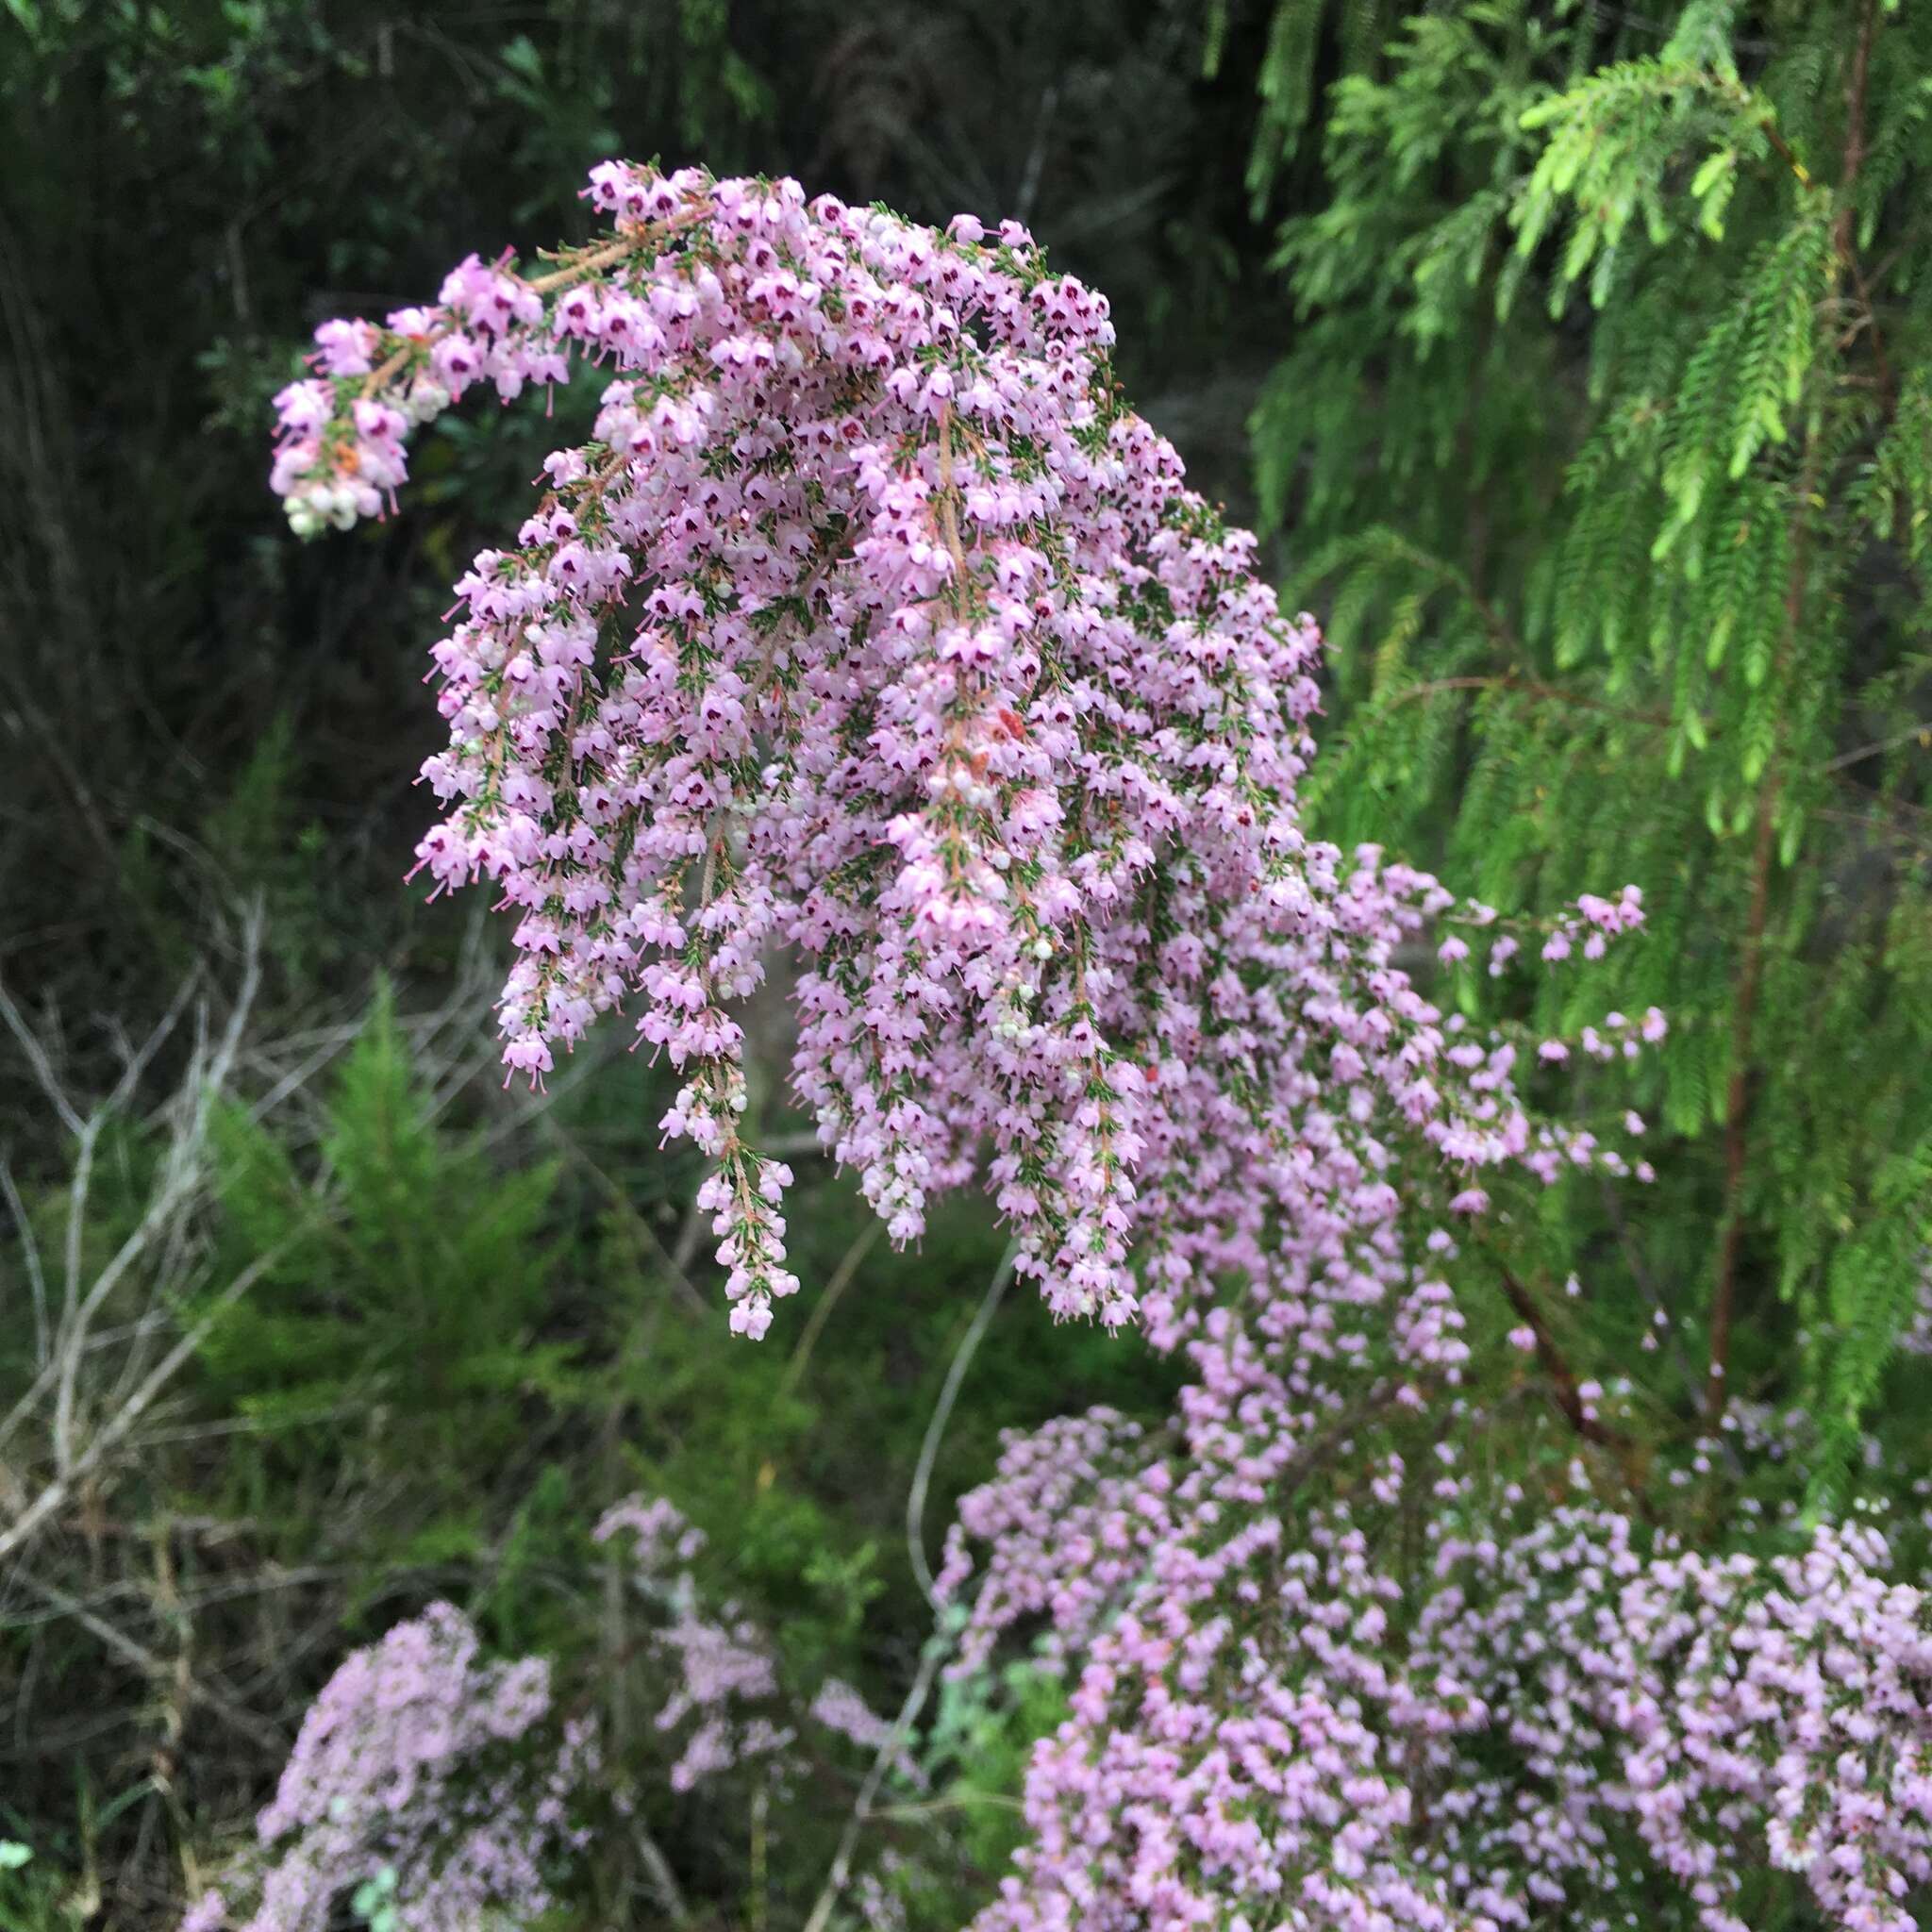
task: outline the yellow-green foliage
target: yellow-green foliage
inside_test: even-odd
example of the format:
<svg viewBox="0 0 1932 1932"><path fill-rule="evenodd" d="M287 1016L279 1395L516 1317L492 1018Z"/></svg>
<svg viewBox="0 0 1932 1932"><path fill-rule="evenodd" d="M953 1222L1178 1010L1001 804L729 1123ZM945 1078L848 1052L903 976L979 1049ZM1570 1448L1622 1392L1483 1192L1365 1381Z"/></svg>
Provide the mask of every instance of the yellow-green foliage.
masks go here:
<svg viewBox="0 0 1932 1932"><path fill-rule="evenodd" d="M1548 908L1581 890L1645 889L1648 939L1613 959L1617 1005L1670 1013L1646 1109L1674 1137L1616 1237L1595 1191L1564 1195L1557 1235L1610 1294L1633 1264L1662 1288L1696 1370L1674 1390L1688 1423L1701 1367L1723 1226L1742 1215L1734 1388L1814 1407L1817 1499L1840 1495L1897 1336L1918 1304L1932 1234L1932 1008L1926 988L1932 564L1932 14L1857 0L1633 10L1498 1L1427 8L1382 46L1360 48L1355 8L1286 0L1277 12L1277 45L1300 49L1302 94L1284 72L1263 75L1273 101L1306 98L1307 75L1339 59L1324 126L1325 200L1279 226L1278 256L1295 322L1282 360L1252 421L1264 516L1283 533L1296 596L1327 616L1336 685L1317 796L1325 830L1429 856L1503 908ZM1722 1132L1741 1052L1744 1169L1735 1189ZM1588 1019L1554 981L1534 1016L1551 1024ZM1278 105L1263 140L1280 146L1294 116Z"/></svg>

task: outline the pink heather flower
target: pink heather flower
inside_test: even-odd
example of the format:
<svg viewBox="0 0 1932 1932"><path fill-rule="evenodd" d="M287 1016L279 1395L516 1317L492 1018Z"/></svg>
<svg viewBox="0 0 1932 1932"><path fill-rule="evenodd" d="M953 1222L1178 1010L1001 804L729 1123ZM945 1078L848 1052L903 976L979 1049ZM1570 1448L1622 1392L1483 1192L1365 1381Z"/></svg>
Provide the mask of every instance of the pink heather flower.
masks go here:
<svg viewBox="0 0 1932 1932"><path fill-rule="evenodd" d="M318 347L317 363L328 375L341 377L364 375L370 373L378 333L366 322L336 320L324 323L313 333Z"/></svg>
<svg viewBox="0 0 1932 1932"><path fill-rule="evenodd" d="M857 1690L839 1678L827 1678L808 1707L811 1719L869 1753L875 1753L892 1740L896 1731L893 1724L873 1712ZM902 1745L894 1759L896 1774L915 1790L924 1790L929 1780Z"/></svg>
<svg viewBox="0 0 1932 1932"><path fill-rule="evenodd" d="M786 1168L750 1147L742 1010L781 952L795 971L794 1093L897 1241L917 1239L943 1192L981 1182L1055 1315L1140 1324L1183 1381L1172 1417L1151 1427L1102 1409L1006 1439L995 1477L962 1500L935 1587L958 1637L954 1679L991 1676L1008 1645L1058 1680L1066 1712L1027 1760L1024 1844L974 1932L1305 1925L1312 1932L1624 1924L1637 1897L1662 1924L1734 1932L1750 1874L1781 1867L1826 1923L1909 1932L1902 1897L1932 1881L1932 1617L1869 1529L1824 1526L1779 1556L1698 1553L1589 1500L1592 1468L1568 1444L1570 1504L1498 1476L1449 1262L1499 1177L1620 1173L1618 1150L1524 1110L1510 1042L1440 1013L1404 971L1445 918L1494 919L1372 844L1344 855L1301 826L1320 638L1256 577L1256 546L1187 489L1174 450L1119 400L1105 299L1048 268L1019 224L933 230L778 184L604 163L587 193L609 230L537 284L472 258L428 308L320 334L315 389L285 396L272 481L304 532L385 513L416 426L485 381L504 395L596 365L593 439L556 455L514 543L475 557L433 658L448 742L424 769L441 815L418 853L439 890L485 878L513 917L501 1019L509 1066L534 1074L620 1008L677 1077L661 1130L695 1143L734 1331L762 1335L787 1295ZM544 1667L479 1663L474 1632L444 1608L346 1665L306 1725L264 1826L263 1873L281 1890L252 1932L308 1932L381 1859L428 1924L539 1914L589 1740L553 1723ZM800 1708L768 1631L700 1583L701 1539L670 1505L630 1499L598 1531L626 1540L669 1781L696 1804L755 1777L768 1794L802 1788L840 1740L875 1754L897 1735L836 1678ZM1553 964L1642 924L1641 894L1580 898L1542 945ZM1580 1037L1607 1063L1665 1037L1656 1008ZM867 1923L895 1924L880 1864L854 1893ZM1680 1487L1710 1472L1708 1442L1662 1469ZM1609 1397L1590 1379L1573 1391L1588 1421Z"/></svg>
<svg viewBox="0 0 1932 1932"><path fill-rule="evenodd" d="M226 1901L220 1890L211 1889L202 1892L180 1923L180 1932L217 1932L228 1920Z"/></svg>
<svg viewBox="0 0 1932 1932"><path fill-rule="evenodd" d="M805 1716L849 1738L876 1746L892 1729L870 1712L850 1687L829 1679L806 1712L793 1707L785 1697L772 1637L730 1601L708 1601L689 1565L703 1552L704 1538L669 1501L630 1497L608 1509L594 1531L599 1543L628 1540L631 1588L650 1607L656 1622L647 1644L664 1677L653 1724L658 1732L682 1735L669 1777L674 1790L685 1793L711 1784L734 1769L758 1762L761 1774L781 1784L799 1770L790 1755ZM900 1766L901 1774L918 1784L908 1757Z"/></svg>
<svg viewBox="0 0 1932 1932"><path fill-rule="evenodd" d="M546 1044L539 1036L527 1035L511 1041L505 1048L503 1058L508 1072L505 1084L519 1071L528 1073L533 1089L541 1084L541 1075L553 1068L552 1057Z"/></svg>
<svg viewBox="0 0 1932 1932"><path fill-rule="evenodd" d="M1686 1924L1724 1925L1749 1861L1787 1864L1797 1820L1819 1837L1803 1879L1829 1923L1910 1926L1893 1901L1927 1871L1925 1818L1862 1799L1892 1749L1922 1777L1931 1746L1932 1620L1918 1591L1876 1583L1884 1546L1867 1532L1821 1531L1804 1555L1768 1559L1688 1556L1593 1505L1569 1506L1525 1524L1523 1490L1506 1485L1488 1512L1465 1513L1457 1478L1438 1479L1443 1508L1424 1532L1433 1552L1409 1636L1391 1642L1406 1598L1350 1509L1282 1521L1297 1478L1291 1398L1257 1353L1227 1337L1201 1352L1189 1477L1179 1485L1168 1461L1086 1457L1070 1481L1066 1440L1012 1442L995 1482L967 1499L961 1519L991 1562L970 1628L989 1635L1051 1601L1055 1639L1089 1658L1072 1676L1071 1718L1034 1751L1024 1796L1032 1840L976 1932L1027 1932L1082 1923L1080 1901L1113 1901L1123 1924L1208 1923L1236 1911L1262 1924L1284 1886L1324 1899L1330 1925L1526 1924L1559 1909L1567 1922L1603 1923L1636 1877L1682 1903ZM1424 1824L1409 1802L1418 1774L1441 1795ZM1528 1755L1525 1781L1497 1777L1504 1748ZM1287 1427L1273 1491L1257 1461ZM1263 1583L1285 1614L1251 1622ZM1239 1670L1239 1697L1216 1692L1217 1671ZM957 1538L948 1576L965 1574L965 1547ZM1145 1912L1151 1888L1173 1918Z"/></svg>
<svg viewBox="0 0 1932 1932"><path fill-rule="evenodd" d="M1347 857L1301 830L1295 794L1311 757L1320 641L1311 619L1283 613L1256 573L1256 545L1188 490L1173 448L1119 400L1106 300L1045 265L1024 228L960 218L943 234L798 189L602 163L586 196L614 229L536 281L474 256L451 270L435 303L320 331L318 377L284 395L273 480L305 535L387 512L417 426L486 380L506 396L598 364L594 441L545 460L546 490L509 547L482 551L458 581L452 625L432 651L449 741L423 769L442 814L417 854L439 891L483 879L514 916L500 1012L507 1069L538 1083L601 1017L622 1008L679 1079L660 1130L698 1147L733 1333L760 1338L799 1283L787 1259L784 1170L748 1144L742 1009L781 951L796 964L792 1089L897 1242L919 1239L935 1198L978 1179L1054 1312L1174 1339L1195 1320L1193 1278L1238 1265L1295 1283L1309 1264L1297 1240L1270 1254L1249 1229L1256 1209L1323 1245L1380 1242L1402 1200L1383 1169L1391 1127L1419 1135L1456 1170L1453 1213L1485 1211L1481 1173L1518 1161L1539 1180L1555 1176L1513 1087L1510 1061L1460 1036L1391 961L1458 902L1438 881L1367 846ZM1576 918L1622 926L1624 902L1590 901ZM1137 1265L1156 1232L1169 1268Z"/></svg>
<svg viewBox="0 0 1932 1932"><path fill-rule="evenodd" d="M551 1908L551 1865L571 1844L570 1804L598 1765L593 1740L581 1721L552 1724L548 1666L540 1659L483 1663L475 1632L451 1605L438 1604L343 1662L308 1712L272 1801L258 1819L258 1846L224 1885L202 1894L182 1922L182 1932L206 1932L225 1924L243 1932L327 1932L343 1894L380 1869L391 1874L391 1900L403 1923L452 1926L498 1914L528 1920Z"/></svg>

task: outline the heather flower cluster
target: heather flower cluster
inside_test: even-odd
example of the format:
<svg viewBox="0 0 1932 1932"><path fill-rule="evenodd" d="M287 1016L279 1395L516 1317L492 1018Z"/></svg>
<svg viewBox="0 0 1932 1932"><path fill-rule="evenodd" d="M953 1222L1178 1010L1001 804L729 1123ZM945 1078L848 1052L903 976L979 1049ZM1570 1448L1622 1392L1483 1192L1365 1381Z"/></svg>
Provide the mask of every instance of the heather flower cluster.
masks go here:
<svg viewBox="0 0 1932 1932"><path fill-rule="evenodd" d="M1627 1827L1656 1868L1674 1879L1704 1932L1746 1932L1737 1840L1756 1841L1774 1869L1798 1874L1829 1924L1905 1932L1917 1923L1907 1897L1932 1878L1932 1607L1922 1589L1885 1581L1890 1553L1875 1528L1822 1526L1795 1556L1709 1557L1657 1539L1646 1554L1626 1520L1584 1506L1560 1509L1500 1548L1490 1537L1439 1536L1434 1569L1441 1587L1419 1620L1410 1672L1421 1685L1446 1677L1474 1687L1467 1722L1415 1759L1430 1785L1467 1795L1446 1818L1437 1870L1490 1871L1489 1890L1541 1900L1556 1893L1604 1913L1626 1885L1616 1840ZM1507 1780L1484 1773L1484 1742L1505 1740L1516 1758Z"/></svg>
<svg viewBox="0 0 1932 1932"><path fill-rule="evenodd" d="M1760 1553L1707 1557L1592 1496L1616 1481L1619 1407L1593 1379L1574 1385L1570 1422L1549 1413L1525 1445L1567 1493L1496 1475L1483 1440L1492 1422L1459 1313L1441 1277L1391 1265L1383 1290L1339 1293L1317 1274L1286 1295L1253 1280L1207 1313L1182 1348L1191 1376L1165 1428L1098 1410L1008 1439L996 1477L962 1500L938 1588L966 1616L952 1671L983 1674L1002 1645L1020 1639L1068 1684L1070 1716L1034 1750L1024 1790L1030 1841L974 1932L1290 1925L1305 1932L1492 1932L1540 1925L1743 1932L1745 1884L1788 1874L1828 1924L1863 1932L1909 1932L1912 1894L1932 1877L1932 1600L1899 1581L1874 1527L1825 1525ZM1782 1457L1785 1434L1744 1404L1728 1434L1738 1455ZM1438 1270L1457 1260L1457 1240L1439 1226L1421 1245ZM1548 1333L1541 1315L1507 1339L1536 1353ZM1707 1472L1718 1443L1702 1439L1690 1464Z"/></svg>
<svg viewBox="0 0 1932 1932"><path fill-rule="evenodd" d="M274 1799L258 1818L258 1847L192 1906L181 1932L328 1932L347 1900L408 1932L471 1932L483 1924L528 1924L559 1903L556 1885L591 1843L580 1806L603 1767L594 1720L582 1714L558 1719L545 1660L483 1661L477 1632L455 1607L440 1602L343 1661L308 1713ZM801 1706L787 1698L770 1635L730 1603L706 1606L691 1567L706 1541L668 1501L629 1497L604 1512L595 1540L625 1546L630 1585L655 1613L648 1642L662 1691L653 1722L678 1748L667 1779L673 1791L689 1793L732 1769L754 1768L771 1790L796 1795L807 1766L802 1732L856 1745L868 1757L889 1745L893 1774L915 1791L925 1780L892 1727L849 1684L831 1676Z"/></svg>
<svg viewBox="0 0 1932 1932"><path fill-rule="evenodd" d="M749 1144L741 1007L781 945L800 959L793 1086L898 1242L919 1237L932 1195L983 1173L1055 1314L1173 1327L1204 1272L1266 1266L1274 1224L1361 1230L1386 1218L1390 1132L1430 1142L1453 1177L1538 1153L1550 1173L1594 1150L1538 1141L1513 1091L1514 1043L1455 1041L1393 956L1455 899L1426 874L1307 841L1294 812L1317 698L1313 623L1283 616L1254 571L1255 545L1186 488L1174 449L1124 406L1111 374L1107 300L1048 267L1024 228L960 217L943 233L776 183L610 164L594 170L588 195L611 230L537 277L471 258L430 306L319 329L313 375L283 391L274 482L301 531L381 512L405 475L413 429L477 385L505 397L594 368L605 384L592 441L546 459L547 490L509 547L481 553L457 585L459 618L433 652L451 743L425 770L448 812L419 850L439 889L488 876L514 915L518 957L500 1008L508 1066L540 1079L604 1011L625 1005L683 1081L662 1126L703 1150L734 1330L758 1337L798 1282L785 1262L784 1167ZM1587 926L1586 953L1641 920L1633 893L1580 903L1552 938Z"/></svg>
<svg viewBox="0 0 1932 1932"><path fill-rule="evenodd" d="M769 1635L734 1603L706 1604L691 1564L702 1552L706 1539L666 1500L630 1497L605 1511L594 1535L600 1543L627 1539L631 1587L658 1615L649 1641L668 1685L654 1717L655 1727L668 1735L683 1731L680 1752L668 1775L673 1790L683 1793L731 1769L756 1765L777 1787L794 1780L801 1764L794 1748L807 1723L873 1752L888 1741L894 1727L869 1707L858 1691L839 1678L827 1678L802 1711L789 1700L779 1679L776 1650ZM900 1749L901 1774L916 1785L920 1775Z"/></svg>
<svg viewBox="0 0 1932 1932"><path fill-rule="evenodd" d="M419 849L438 890L488 878L514 917L516 956L500 1008L508 1066L540 1080L602 1014L623 1008L681 1081L662 1127L701 1149L734 1331L759 1337L798 1283L786 1265L785 1168L751 1144L741 1010L781 949L797 962L793 1089L896 1241L917 1239L937 1193L982 1178L1054 1314L1138 1324L1187 1375L1164 1424L1097 1410L1008 1441L998 1474L963 1502L937 1586L964 1679L1021 1640L1068 1686L1069 1716L1032 1754L1024 1801L1030 1838L978 1932L1508 1932L1536 1925L1740 1932L1752 1884L1790 1882L1832 1925L1905 1932L1932 1869L1932 1612L1871 1528L1746 1524L1763 1547L1710 1557L1651 1526L1651 1473L1625 1438L1627 1385L1571 1372L1530 1290L1510 1277L1499 1360L1478 1359L1450 1274L1492 1279L1498 1178L1651 1177L1634 1111L1598 1128L1530 1117L1518 1068L1633 1061L1668 1030L1655 1008L1542 1041L1440 1012L1401 962L1511 968L1591 960L1644 922L1641 893L1583 897L1534 936L1369 845L1345 856L1299 826L1320 640L1256 578L1254 544L1185 487L1175 454L1120 398L1106 300L1048 268L1024 228L961 217L942 233L777 183L605 164L588 191L608 231L536 275L472 258L428 307L318 330L314 375L283 391L274 480L301 533L385 512L419 426L475 387L513 397L595 368L604 385L592 440L546 459L546 488L511 544L475 558L434 660L451 741L425 770L445 813ZM836 1679L795 1698L769 1633L696 1585L701 1538L668 1503L627 1502L599 1530L629 1541L680 1792L748 1766L768 1796L837 1737L917 1777L899 1732ZM337 1822L314 1745L278 1827L346 1874L375 1840L412 1886L426 1858L363 1792L394 1745L326 1768L349 1795ZM878 1925L901 1915L889 1864L850 1871L846 1842L827 1884ZM1775 1437L1746 1412L1663 1487ZM1517 1480L1488 1453L1506 1408Z"/></svg>
<svg viewBox="0 0 1932 1932"><path fill-rule="evenodd" d="M1922 1590L1886 1580L1889 1554L1875 1529L1821 1527L1794 1556L1705 1557L1585 1499L1539 1514L1520 1486L1482 1492L1445 1444L1418 1470L1374 1441L1366 1405L1322 1429L1295 1423L1299 1406L1230 1324L1220 1343L1203 1342L1180 1435L1136 1469L1109 1451L1110 1419L1011 1444L998 1478L965 1503L944 1584L958 1591L984 1538L988 1567L958 1668L975 1669L1002 1633L1044 1624L1069 1673L1071 1716L1034 1751L1024 1796L1032 1840L974 1932L1253 1924L1354 1932L1492 1932L1539 1924L1748 1932L1740 1892L1754 1870L1793 1874L1828 1924L1865 1932L1911 1932L1910 1894L1932 1879L1932 1606ZM1370 1478L1357 1501L1307 1501L1324 1444L1357 1432ZM1420 1564L1400 1562L1402 1505L1432 1499Z"/></svg>
<svg viewBox="0 0 1932 1932"><path fill-rule="evenodd" d="M258 1815L257 1852L225 1886L204 1894L185 1923L185 1932L327 1932L344 1897L372 1886L409 1932L468 1932L494 1913L524 1924L551 1907L553 1869L587 1842L571 1805L597 1769L598 1755L588 1721L553 1721L548 1665L534 1657L508 1664L481 1661L477 1633L453 1606L437 1604L342 1663L308 1713L273 1802Z"/></svg>

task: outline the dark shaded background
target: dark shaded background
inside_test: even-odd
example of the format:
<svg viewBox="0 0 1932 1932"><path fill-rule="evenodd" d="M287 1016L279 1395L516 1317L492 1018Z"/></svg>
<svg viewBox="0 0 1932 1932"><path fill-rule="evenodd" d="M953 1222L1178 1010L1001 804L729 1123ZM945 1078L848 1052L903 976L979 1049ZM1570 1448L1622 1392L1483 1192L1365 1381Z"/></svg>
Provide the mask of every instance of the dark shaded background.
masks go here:
<svg viewBox="0 0 1932 1932"><path fill-rule="evenodd" d="M11 163L0 171L0 483L11 507L1 532L0 970L39 995L132 1014L179 958L204 893L262 886L292 894L276 943L342 990L365 984L372 958L421 973L435 943L392 890L422 814L408 789L436 721L416 686L442 587L505 513L554 434L530 413L467 412L425 443L411 513L391 526L305 550L290 541L264 489L266 398L288 377L315 322L423 298L463 253L542 246L585 231L575 194L590 163L611 153L773 174L940 222L959 208L1028 217L1058 259L1110 293L1129 382L1216 494L1247 496L1242 422L1282 326L1241 183L1257 109L1249 60L1224 58L1217 81L1202 79L1202 17L1192 4L755 5L367 6L276 3L245 7L47 7L1 26L0 97Z"/></svg>

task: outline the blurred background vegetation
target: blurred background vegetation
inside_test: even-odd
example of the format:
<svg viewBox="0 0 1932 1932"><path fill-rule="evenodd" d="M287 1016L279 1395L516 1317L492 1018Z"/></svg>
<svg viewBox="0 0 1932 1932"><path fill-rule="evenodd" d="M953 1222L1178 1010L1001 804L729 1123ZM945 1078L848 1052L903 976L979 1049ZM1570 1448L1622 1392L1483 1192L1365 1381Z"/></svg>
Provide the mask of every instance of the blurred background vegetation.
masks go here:
<svg viewBox="0 0 1932 1932"><path fill-rule="evenodd" d="M458 257L580 235L582 174L611 153L777 174L927 219L1015 213L1113 303L1127 385L1208 491L1261 526L1286 592L1324 615L1334 647L1315 818L1330 837L1385 841L1511 912L1641 884L1652 930L1610 963L1626 1010L1668 1009L1669 1045L1640 1079L1659 1181L1643 1192L1573 1182L1506 1216L1507 1274L1460 1285L1477 1303L1581 1276L1550 1314L1580 1372L1628 1375L1654 1434L1692 1439L1717 1410L1712 1361L1741 1411L1804 1406L1808 1447L1787 1501L1824 1510L1925 1468L1923 1296L1932 1182L1928 551L1932 551L1932 10L1857 0L1402 7L1368 0L604 0L399 8L357 0L3 0L0 25L0 1926L159 1925L248 1825L308 1698L346 1649L438 1594L461 1603L494 1641L614 1681L590 1524L629 1489L660 1489L695 1518L802 1672L834 1665L889 1706L929 1627L905 1551L905 1491L940 1390L1002 1245L978 1203L962 1202L914 1254L893 1256L833 1176L808 1179L792 1217L808 1299L761 1348L729 1344L688 1204L691 1165L657 1150L659 1079L611 1034L539 1104L498 1091L488 1008L500 939L476 905L425 907L402 878L425 812L410 779L440 728L419 683L450 577L514 517L529 475L584 407L447 417L422 444L407 515L304 548L265 491L267 408L319 320L420 298ZM974 1360L941 1447L924 1535L990 1468L999 1431L1097 1402L1158 1410L1170 1369L1012 1299ZM1024 1682L954 1723L958 1882L934 1920L984 1897L1010 1843L1001 1805L1053 1695ZM708 1915L745 1922L743 1849L675 1807L653 1821ZM769 1141L787 1138L779 1012L763 1015ZM1589 1067L1539 1075L1553 1106L1594 1105ZM638 1891L616 1848L604 1922ZM1578 1024L1560 986L1523 1018ZM1476 962L1437 981L1474 1009Z"/></svg>

